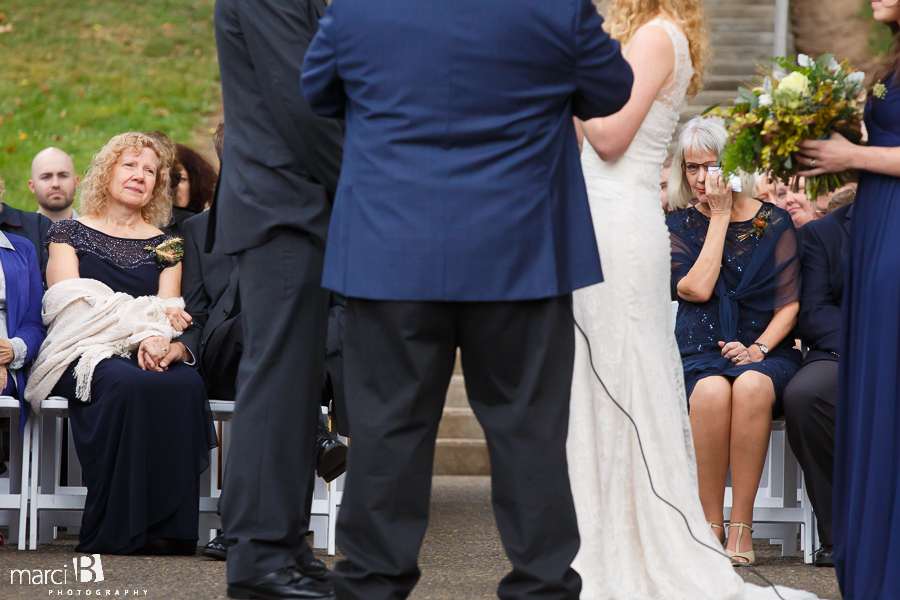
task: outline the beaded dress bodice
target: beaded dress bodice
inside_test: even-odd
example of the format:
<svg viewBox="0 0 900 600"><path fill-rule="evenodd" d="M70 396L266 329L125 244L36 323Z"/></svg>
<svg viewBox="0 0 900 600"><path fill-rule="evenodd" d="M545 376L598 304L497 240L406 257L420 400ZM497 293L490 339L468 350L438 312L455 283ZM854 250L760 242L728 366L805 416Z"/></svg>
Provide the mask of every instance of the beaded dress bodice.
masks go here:
<svg viewBox="0 0 900 600"><path fill-rule="evenodd" d="M53 224L49 230L47 243L62 243L72 246L75 250L79 260L79 270L81 278L89 278L101 281L117 292L123 292L135 297L157 294L159 289L159 274L167 266L157 261L155 253L146 247L154 247L166 240L167 236L163 234L146 239L134 239L111 236L87 226L76 220L62 220Z"/></svg>

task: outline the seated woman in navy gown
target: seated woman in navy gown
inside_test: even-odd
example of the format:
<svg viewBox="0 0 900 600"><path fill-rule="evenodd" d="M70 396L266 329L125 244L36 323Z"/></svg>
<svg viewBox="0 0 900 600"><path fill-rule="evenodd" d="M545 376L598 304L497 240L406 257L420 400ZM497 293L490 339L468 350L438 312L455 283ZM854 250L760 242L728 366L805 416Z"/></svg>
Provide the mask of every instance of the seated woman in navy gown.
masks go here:
<svg viewBox="0 0 900 600"><path fill-rule="evenodd" d="M683 209L666 216L672 244L672 294L679 302L675 333L682 359L696 455L701 502L708 521L719 539L724 539L724 500L727 473L730 465L733 501L726 552L736 562L753 564L752 533L753 506L766 458L772 419L787 383L799 368L801 357L788 336L795 324L799 305L800 261L791 215L776 206L755 199L745 192L734 192L720 171L712 171L727 140L727 132L717 120L698 117L688 122L679 135L673 181L669 188L670 205ZM741 174L742 190L753 190L753 176ZM699 200L696 206L685 208L692 197Z"/></svg>
<svg viewBox="0 0 900 600"><path fill-rule="evenodd" d="M18 425L19 433L23 432L28 416L28 412L23 393L27 376L27 369L23 368L31 363L37 355L46 335L41 314L41 302L43 295L43 285L36 250L31 242L25 238L0 232L0 304L0 385L0 395L20 398L22 407ZM0 203L4 193L4 182L0 178ZM3 453L0 449L0 464L3 460Z"/></svg>
<svg viewBox="0 0 900 600"><path fill-rule="evenodd" d="M196 370L176 359L186 354L174 338L191 322L180 296L181 271L179 239L168 239L159 228L170 220L169 174L156 141L142 133L127 133L114 137L95 157L81 188L80 219L55 222L49 233L48 290L44 299L44 318L49 334L34 369L26 396L35 406L49 394L67 397L74 441L88 491L77 552L114 554L161 553L194 554L198 537L199 476L208 467L209 449L217 444L203 382Z"/></svg>

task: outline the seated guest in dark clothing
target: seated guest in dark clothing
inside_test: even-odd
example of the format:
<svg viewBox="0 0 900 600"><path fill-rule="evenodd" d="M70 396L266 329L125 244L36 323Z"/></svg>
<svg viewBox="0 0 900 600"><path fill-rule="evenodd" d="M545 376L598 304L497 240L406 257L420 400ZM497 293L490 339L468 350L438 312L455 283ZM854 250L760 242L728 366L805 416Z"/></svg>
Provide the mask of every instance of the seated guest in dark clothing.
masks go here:
<svg viewBox="0 0 900 600"><path fill-rule="evenodd" d="M28 417L28 406L24 401L24 392L28 371L27 367L37 355L46 335L41 313L41 303L43 288L38 260L33 246L28 240L15 235L6 235L0 231L0 391L0 395L20 398L21 409L18 427L20 435L23 431ZM4 472L5 449L0 448L0 473ZM0 178L0 202L4 192L3 182ZM2 547L2 535L0 535L0 547Z"/></svg>
<svg viewBox="0 0 900 600"><path fill-rule="evenodd" d="M185 221L183 227L185 248L183 290L187 311L194 320L179 340L184 347L184 353L179 357L186 362L195 363L204 378L210 399L235 400L236 378L243 347L243 318L239 302L236 258L228 255L205 253L206 234L210 213L206 211ZM329 482L341 475L346 469L347 447L332 434L323 419L319 426L317 450L317 474ZM218 536L204 548L203 554L212 558L225 559L227 552L224 536Z"/></svg>
<svg viewBox="0 0 900 600"><path fill-rule="evenodd" d="M172 235L183 237L184 233L182 224L188 219L206 210L212 203L217 181L217 172L199 153L181 144L175 144L177 165L175 169L179 176L172 181L173 199L173 222L164 230Z"/></svg>
<svg viewBox="0 0 900 600"><path fill-rule="evenodd" d="M44 279L49 255L46 246L47 234L52 223L50 219L40 214L20 210L0 202L0 231L22 237L30 241L34 247L37 254L42 275Z"/></svg>
<svg viewBox="0 0 900 600"><path fill-rule="evenodd" d="M199 515L199 476L209 465L209 451L217 442L203 380L193 368L178 361L172 340L191 320L181 299L181 250L158 229L170 219L169 172L158 143L142 133L127 133L114 137L95 157L81 188L81 218L56 222L49 231L48 291L44 299L44 317L48 324L48 338L34 366L26 397L34 406L50 394L67 397L75 449L82 466L87 493L77 552L116 554L192 554L196 551Z"/></svg>
<svg viewBox="0 0 900 600"><path fill-rule="evenodd" d="M809 349L800 369L785 389L783 401L789 442L804 472L809 496L816 515L821 546L814 563L819 566L833 566L832 501L836 403L842 302L852 208L852 204L844 206L804 227L802 258L802 276L800 309L796 331Z"/></svg>

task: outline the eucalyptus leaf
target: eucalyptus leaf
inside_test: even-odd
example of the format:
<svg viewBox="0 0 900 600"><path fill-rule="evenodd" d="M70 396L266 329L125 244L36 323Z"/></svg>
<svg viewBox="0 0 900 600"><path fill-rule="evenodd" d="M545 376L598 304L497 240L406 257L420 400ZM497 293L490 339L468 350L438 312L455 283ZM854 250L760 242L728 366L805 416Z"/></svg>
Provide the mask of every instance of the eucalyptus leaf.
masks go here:
<svg viewBox="0 0 900 600"><path fill-rule="evenodd" d="M771 78L767 76L764 80L763 82L763 86L766 93L771 94L771 93L773 89L773 84Z"/></svg>

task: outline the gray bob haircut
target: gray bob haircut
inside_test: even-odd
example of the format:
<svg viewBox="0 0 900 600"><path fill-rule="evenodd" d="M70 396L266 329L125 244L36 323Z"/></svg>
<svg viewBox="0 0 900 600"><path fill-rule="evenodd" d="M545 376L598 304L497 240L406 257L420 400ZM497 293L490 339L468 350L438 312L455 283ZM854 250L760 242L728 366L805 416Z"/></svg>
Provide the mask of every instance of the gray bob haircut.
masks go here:
<svg viewBox="0 0 900 600"><path fill-rule="evenodd" d="M686 152L699 153L708 152L719 156L727 143L728 133L719 118L698 116L689 120L682 128L678 136L668 187L669 207L674 210L680 210L690 205L692 198L692 193L684 171L684 156ZM739 171L743 191L734 195L752 195L756 183L754 175Z"/></svg>

